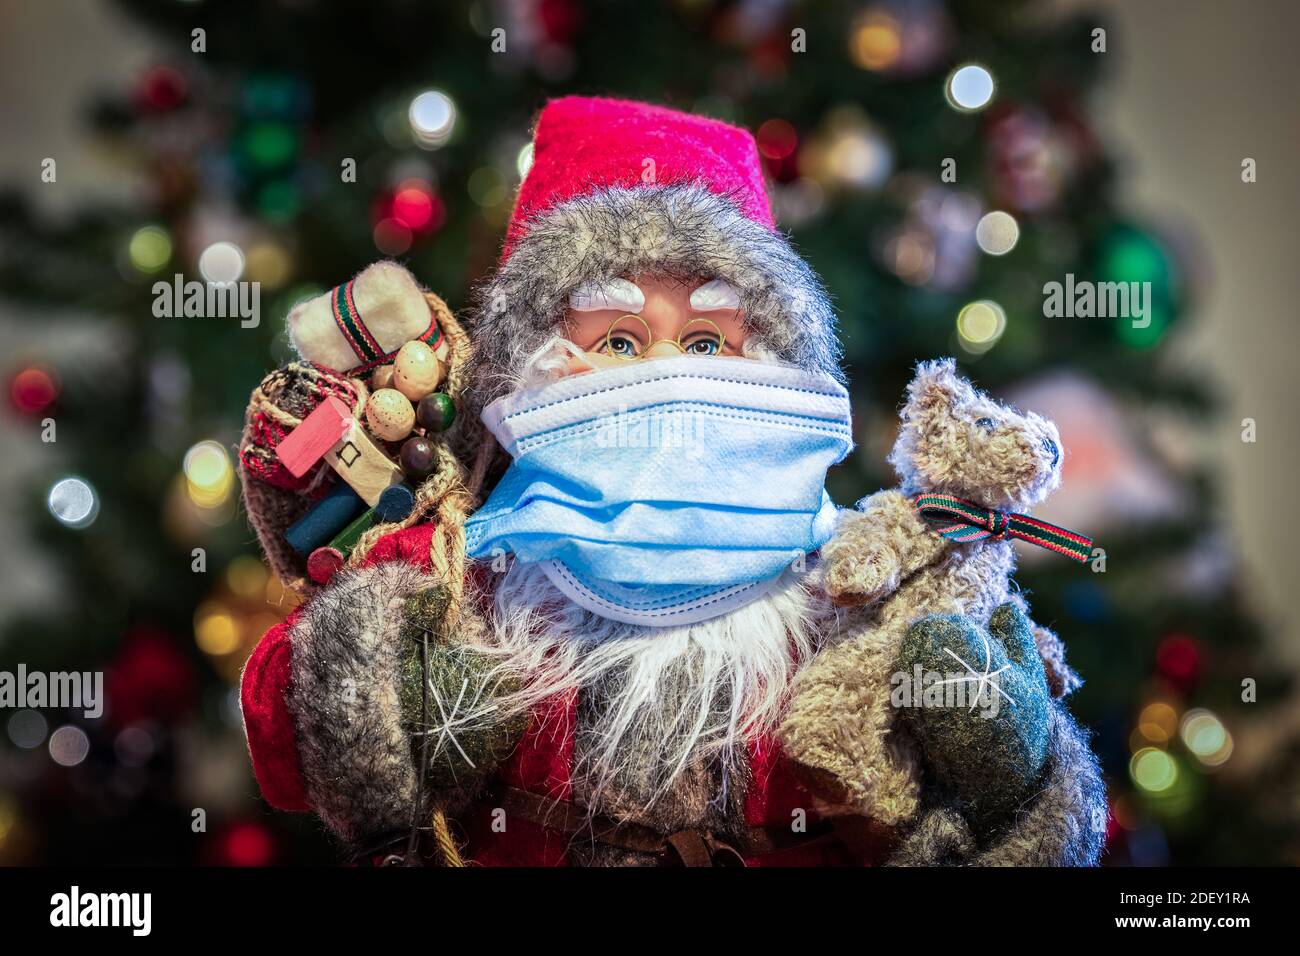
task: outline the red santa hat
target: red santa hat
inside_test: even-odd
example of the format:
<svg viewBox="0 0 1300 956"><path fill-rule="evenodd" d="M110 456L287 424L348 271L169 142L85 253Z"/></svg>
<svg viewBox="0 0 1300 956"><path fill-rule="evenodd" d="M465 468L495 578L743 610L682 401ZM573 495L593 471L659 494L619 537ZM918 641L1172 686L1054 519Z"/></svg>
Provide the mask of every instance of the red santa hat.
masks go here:
<svg viewBox="0 0 1300 956"><path fill-rule="evenodd" d="M588 97L567 97L551 101L540 115L534 137L532 163L518 193L502 254L503 262L527 232L530 222L569 200L612 186L634 189L644 185L698 184L731 201L745 217L773 231L775 227L755 140L748 131L722 122L645 103Z"/></svg>
<svg viewBox="0 0 1300 956"><path fill-rule="evenodd" d="M567 97L548 102L535 125L532 163L519 190L498 269L479 293L479 306L470 319L479 374L472 375L480 405L506 389L523 362L561 325L570 292L578 287L651 271L701 280L722 279L737 290L750 334L782 359L808 368L840 375L833 309L817 277L775 227L756 144L748 131L722 122L644 103L599 98Z"/></svg>

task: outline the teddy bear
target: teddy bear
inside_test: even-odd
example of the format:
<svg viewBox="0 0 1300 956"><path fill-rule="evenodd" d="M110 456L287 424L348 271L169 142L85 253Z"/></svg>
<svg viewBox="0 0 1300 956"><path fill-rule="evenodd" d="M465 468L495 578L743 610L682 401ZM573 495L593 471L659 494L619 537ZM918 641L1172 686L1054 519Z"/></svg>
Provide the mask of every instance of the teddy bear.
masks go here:
<svg viewBox="0 0 1300 956"><path fill-rule="evenodd" d="M953 359L921 362L907 390L898 436L888 459L900 478L898 487L877 492L840 514L837 532L822 550L820 572L824 588L845 616L842 640L825 648L797 678L779 733L784 747L814 791L825 799L824 813L857 813L894 828L905 828L919 816L922 774L946 787L967 814L982 821L1005 813L1023 798L1040 775L1046 755L1049 702L1081 684L1066 662L1059 637L1028 620L1026 602L1011 578L1016 561L1011 537L978 525L986 520L1005 523L1044 500L1059 484L1063 451L1056 426L1044 418L999 404L958 375ZM956 672L947 682L962 685L982 708L898 706L897 688L915 672ZM952 504L982 517L959 521L923 508L926 503ZM1086 539L1056 528L1077 552Z"/></svg>

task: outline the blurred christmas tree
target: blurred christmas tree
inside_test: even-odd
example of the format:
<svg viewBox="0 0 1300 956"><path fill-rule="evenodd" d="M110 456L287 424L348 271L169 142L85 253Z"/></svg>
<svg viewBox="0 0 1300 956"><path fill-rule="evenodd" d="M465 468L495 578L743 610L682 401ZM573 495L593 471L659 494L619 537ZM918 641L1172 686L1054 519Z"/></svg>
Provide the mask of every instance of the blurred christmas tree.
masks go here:
<svg viewBox="0 0 1300 956"><path fill-rule="evenodd" d="M280 321L291 304L340 282L380 256L397 257L456 307L492 265L527 154L530 119L548 96L575 91L648 99L725 118L756 131L783 224L835 294L858 413L860 453L831 478L841 504L894 481L884 468L896 403L915 359L955 353L976 380L1058 420L1068 451L1065 486L1041 516L1095 535L1105 546L1104 574L1024 556L1036 619L1059 628L1086 683L1071 706L1094 729L1113 793L1111 863L1300 862L1290 806L1295 763L1248 757L1243 742L1264 740L1268 703L1288 694L1234 586L1232 547L1209 525L1217 479L1195 445L1213 421L1213 397L1201 376L1172 369L1164 353L1197 292L1178 237L1161 235L1116 207L1113 167L1089 120L1089 96L1109 56L1096 51L1095 18L1042 25L1031 2L688 0L662 4L532 0L443 4L372 0L360 14L341 4L231 0L220 5L121 0L122 11L152 26L174 51L170 59L109 89L90 114L97 134L138 187L138 201L50 227L13 194L0 200L0 278L5 294L54 321L76 307L97 314L112 363L90 375L50 353L16 355L7 371L12 401L35 440L53 419L63 464L30 493L30 535L57 560L67 601L10 623L0 645L0 668L108 669L110 714L102 721L24 710L8 721L0 788L0 859L255 862L333 858L313 823L260 812L243 750L234 688L244 657L290 601L264 571L238 507L231 455L248 393L269 368L290 358ZM262 322L252 329L233 319L156 317L153 284L176 276L259 282ZM1067 277L1152 283L1151 321L1044 318L1043 285ZM1245 679L1258 679L1258 703L1242 701ZM194 808L207 810L206 832L193 833Z"/></svg>

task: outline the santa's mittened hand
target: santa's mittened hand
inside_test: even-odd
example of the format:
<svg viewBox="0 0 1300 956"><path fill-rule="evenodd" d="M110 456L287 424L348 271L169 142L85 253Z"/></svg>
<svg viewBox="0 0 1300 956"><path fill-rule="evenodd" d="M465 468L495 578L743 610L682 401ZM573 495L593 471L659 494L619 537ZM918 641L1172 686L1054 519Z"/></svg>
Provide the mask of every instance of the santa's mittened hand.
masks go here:
<svg viewBox="0 0 1300 956"><path fill-rule="evenodd" d="M525 730L526 720L520 711L503 712L498 699L519 691L518 679L502 670L497 659L462 642L447 639L425 640L421 638L404 640L400 660L401 683L399 693L402 723L412 737L412 758L425 788L443 795L459 790L468 793L508 757ZM416 607L438 598L437 589L431 589L413 602ZM405 632L411 623L409 619L402 623Z"/></svg>
<svg viewBox="0 0 1300 956"><path fill-rule="evenodd" d="M445 622L450 602L450 593L444 585L434 585L418 591L406 599L402 607L400 635L406 641L418 644L425 637L434 644L449 638L445 631Z"/></svg>
<svg viewBox="0 0 1300 956"><path fill-rule="evenodd" d="M1016 606L1008 604L996 609L987 627L964 615L933 615L916 621L907 631L901 647L898 671L908 677L912 699L900 701L902 718L909 723L920 745L926 771L980 831L998 825L1035 790L1047 758L1050 698L1046 678L1028 619Z"/></svg>

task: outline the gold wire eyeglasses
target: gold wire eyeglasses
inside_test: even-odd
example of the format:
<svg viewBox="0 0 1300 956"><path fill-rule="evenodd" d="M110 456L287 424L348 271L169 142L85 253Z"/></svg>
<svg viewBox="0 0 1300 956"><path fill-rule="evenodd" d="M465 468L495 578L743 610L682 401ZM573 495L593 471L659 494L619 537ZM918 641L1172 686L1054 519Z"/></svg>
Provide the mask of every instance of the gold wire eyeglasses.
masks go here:
<svg viewBox="0 0 1300 956"><path fill-rule="evenodd" d="M649 325L643 317L633 314L626 314L615 319L609 327L604 338L605 350L608 355L622 360L631 361L643 358L655 345L666 344L675 346L681 354L709 357L722 354L726 343L725 335L717 324L710 319L699 317L691 319L683 326L676 339L655 339Z"/></svg>

